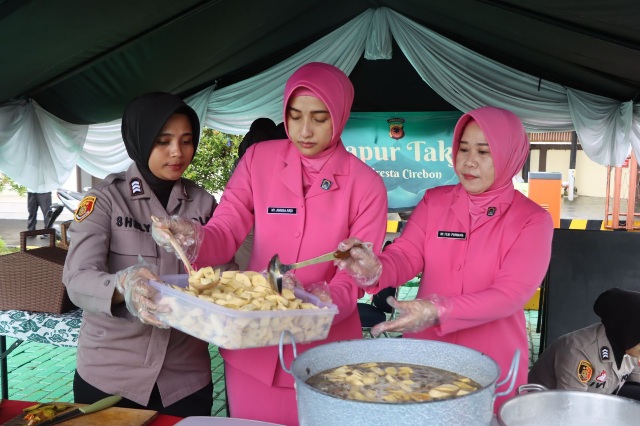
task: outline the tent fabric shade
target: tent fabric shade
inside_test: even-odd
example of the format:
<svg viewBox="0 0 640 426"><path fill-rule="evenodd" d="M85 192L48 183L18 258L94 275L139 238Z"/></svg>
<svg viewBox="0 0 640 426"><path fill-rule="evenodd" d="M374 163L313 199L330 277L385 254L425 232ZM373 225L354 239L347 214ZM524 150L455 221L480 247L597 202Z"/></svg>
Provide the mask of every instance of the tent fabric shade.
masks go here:
<svg viewBox="0 0 640 426"><path fill-rule="evenodd" d="M318 60L335 64L350 75L356 87L355 111L377 110L388 104L395 110L469 109L489 103L516 111L531 131L576 129L586 154L601 164L615 164L625 159L631 145L640 146L640 129L631 94L637 92L639 73L629 73L629 67L638 67L638 51L631 42L636 35L629 17L638 6L629 2L619 2L628 10L623 15L616 6L607 5L608 14L595 2L506 2L460 0L449 2L378 1L393 8L367 9L371 2L307 2L277 1L258 7L262 19L244 4L243 11L234 16L232 2L182 2L169 8L166 15L155 1L153 8L144 1L135 2L113 36L111 49L96 53L87 47L91 40L72 41L69 55L42 66L32 79L17 76L20 64L0 70L0 97L27 97L34 102L0 101L0 163L0 170L19 181L24 178L8 164L25 139L16 137L15 117L32 126L34 138L47 148L34 167L49 167L62 157L47 137L61 132L74 135L74 153L66 160L97 176L124 168L128 160L119 140L118 118L127 100L148 90L165 90L184 95L206 126L233 133L244 133L255 117L266 116L281 122L281 90L288 75L302 63ZM47 29L61 24L43 20L41 1L34 0L21 7L10 1L0 5L0 37L28 11ZM408 80L376 79L374 71L386 67L389 56L396 62L411 66L417 74L412 84L423 83L418 90L405 85ZM80 3L71 1L48 11L53 17L74 4L80 16L87 13ZM26 185L37 189L54 188L60 184L39 178ZM592 57L593 51L605 39L609 46L601 59ZM569 35L583 44L571 46L571 52L559 52ZM370 96L384 85L389 102ZM228 19L235 24L227 32L215 30L217 22L223 29ZM31 122L23 117L45 116L45 111L51 117ZM124 7L122 2L114 1L109 13ZM0 45L0 58L12 50ZM544 39L560 37L544 48ZM359 103L358 93L362 93L368 101ZM550 58L537 60L548 49ZM31 33L24 43L35 43ZM557 72L575 67L575 73ZM212 9L219 13L208 22ZM531 35L526 28L544 32ZM101 30L87 31L88 38ZM592 12L599 7L600 17Z"/></svg>
<svg viewBox="0 0 640 426"><path fill-rule="evenodd" d="M153 90L169 91L187 97L217 81L220 88L239 82L271 67L371 8L386 7L486 57L537 77L579 90L622 101L633 100L640 90L640 34L637 30L640 6L636 0L460 0L438 1L394 0L306 0L246 1L224 0L135 0L115 0L104 2L30 0L0 2L0 39L12 42L1 44L0 103L10 99L31 98L57 117L74 124L102 123L119 118L126 102L135 96ZM356 99L355 108L361 110Z"/></svg>

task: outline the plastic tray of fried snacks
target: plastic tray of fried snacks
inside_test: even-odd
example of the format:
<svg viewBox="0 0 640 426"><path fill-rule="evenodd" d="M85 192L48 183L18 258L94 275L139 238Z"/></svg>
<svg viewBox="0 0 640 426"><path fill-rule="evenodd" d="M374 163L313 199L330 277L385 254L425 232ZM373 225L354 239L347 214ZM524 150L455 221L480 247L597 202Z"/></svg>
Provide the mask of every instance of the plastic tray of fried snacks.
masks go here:
<svg viewBox="0 0 640 426"><path fill-rule="evenodd" d="M256 272L216 271L219 275L219 282L211 288L195 288L189 284L190 278L189 274L160 276L161 282L149 281L150 285L159 291L154 300L159 309L156 313L157 318L166 324L190 335L222 348L231 349L251 348L278 345L283 331L289 331L297 343L326 339L334 317L338 312L336 305L323 302L317 297L299 288L292 290L284 289L281 296L271 289L264 275ZM286 334L284 343L290 343L291 336Z"/></svg>

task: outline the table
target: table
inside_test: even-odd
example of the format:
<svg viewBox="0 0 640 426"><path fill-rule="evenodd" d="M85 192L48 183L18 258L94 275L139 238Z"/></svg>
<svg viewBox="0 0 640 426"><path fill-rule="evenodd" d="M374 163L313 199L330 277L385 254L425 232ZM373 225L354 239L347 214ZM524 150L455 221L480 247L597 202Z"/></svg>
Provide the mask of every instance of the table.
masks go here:
<svg viewBox="0 0 640 426"><path fill-rule="evenodd" d="M67 347L77 346L78 335L82 318L82 309L76 309L69 312L60 314L20 311L16 310L0 311L0 378L2 382L1 394L3 399L8 399L8 377L7 356L24 341L28 341ZM17 339L8 349L6 346L6 337L11 337Z"/></svg>
<svg viewBox="0 0 640 426"><path fill-rule="evenodd" d="M22 409L34 404L35 402L11 400L4 400L0 406L0 424L1 424L21 414ZM174 425L179 422L182 418L174 416L159 414L148 426L169 426Z"/></svg>

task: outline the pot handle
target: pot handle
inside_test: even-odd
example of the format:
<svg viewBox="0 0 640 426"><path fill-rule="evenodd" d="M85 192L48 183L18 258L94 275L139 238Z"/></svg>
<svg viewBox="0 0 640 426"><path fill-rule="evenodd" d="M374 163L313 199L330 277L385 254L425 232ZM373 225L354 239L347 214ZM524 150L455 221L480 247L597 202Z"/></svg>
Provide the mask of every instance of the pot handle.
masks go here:
<svg viewBox="0 0 640 426"><path fill-rule="evenodd" d="M543 385L535 383L527 383L529 384L524 384L518 387L517 392L516 392L518 395L529 392L540 391L548 391L549 389Z"/></svg>
<svg viewBox="0 0 640 426"><path fill-rule="evenodd" d="M507 389L503 391L495 393L495 397L504 396L509 394L513 390L517 376L518 369L520 357L520 350L516 349L507 375L504 380L496 384L496 388L500 387L510 381L509 385Z"/></svg>
<svg viewBox="0 0 640 426"><path fill-rule="evenodd" d="M297 349L294 336L289 330L283 330L280 337L279 344L279 358L282 369L286 372L292 375L292 371L285 366L284 355L284 344L285 346L284 339L286 334L289 334L293 351L294 361L297 356Z"/></svg>

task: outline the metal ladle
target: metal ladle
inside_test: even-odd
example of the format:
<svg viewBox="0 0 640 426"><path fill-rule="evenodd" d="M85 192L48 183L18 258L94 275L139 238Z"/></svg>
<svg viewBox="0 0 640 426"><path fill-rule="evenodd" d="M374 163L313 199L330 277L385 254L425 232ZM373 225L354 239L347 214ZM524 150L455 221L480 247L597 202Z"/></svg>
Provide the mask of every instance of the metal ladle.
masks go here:
<svg viewBox="0 0 640 426"><path fill-rule="evenodd" d="M302 267L349 257L349 251L342 251L338 250L338 251L328 253L311 259L290 264L281 264L278 253L274 255L269 262L267 269L267 280L273 289L279 293L282 293L283 275L288 271ZM352 247L362 247L362 244L356 244Z"/></svg>

